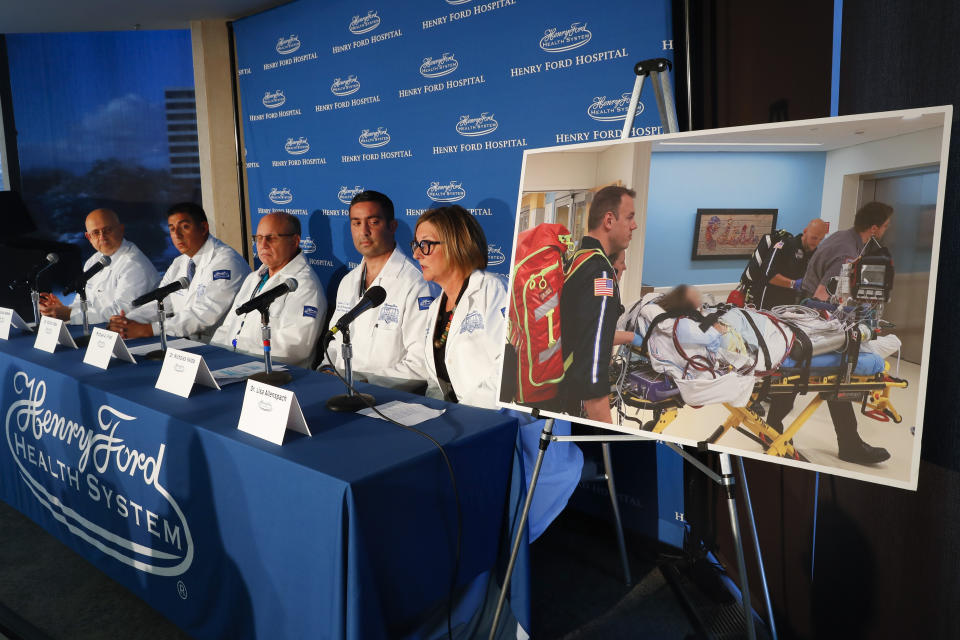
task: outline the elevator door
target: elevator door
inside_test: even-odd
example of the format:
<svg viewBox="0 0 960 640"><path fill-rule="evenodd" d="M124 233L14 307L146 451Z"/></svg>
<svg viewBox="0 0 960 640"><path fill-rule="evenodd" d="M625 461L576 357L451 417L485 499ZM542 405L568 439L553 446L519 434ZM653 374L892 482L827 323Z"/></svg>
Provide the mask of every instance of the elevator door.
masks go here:
<svg viewBox="0 0 960 640"><path fill-rule="evenodd" d="M895 273L893 294L883 316L897 325L895 332L903 343L902 356L907 361L920 363L922 352L923 326L926 312L938 181L938 166L899 174L864 177L861 182L860 205L873 201L887 203L895 209L889 228L882 239L883 244L889 248L894 259Z"/></svg>

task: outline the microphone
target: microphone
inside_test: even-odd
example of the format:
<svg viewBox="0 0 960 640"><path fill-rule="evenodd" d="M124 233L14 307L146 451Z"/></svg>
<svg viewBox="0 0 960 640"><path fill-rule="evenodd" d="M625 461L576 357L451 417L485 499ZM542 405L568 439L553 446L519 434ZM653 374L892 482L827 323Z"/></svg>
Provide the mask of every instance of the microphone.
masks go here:
<svg viewBox="0 0 960 640"><path fill-rule="evenodd" d="M59 258L58 254L52 252L45 255L43 262L36 266L32 272L30 277L31 279L36 278L39 274L59 262Z"/></svg>
<svg viewBox="0 0 960 640"><path fill-rule="evenodd" d="M83 290L86 284L92 277L100 272L107 266L111 264L111 257L102 255L96 263L80 275L71 286L65 289L64 293L67 294Z"/></svg>
<svg viewBox="0 0 960 640"><path fill-rule="evenodd" d="M289 292L297 291L298 285L297 279L291 278L287 278L284 282L261 294L251 299L247 302L243 304L235 310L237 315L243 315L254 310L260 310L268 306L279 297Z"/></svg>
<svg viewBox="0 0 960 640"><path fill-rule="evenodd" d="M342 316L328 332L330 336L342 331L360 315L369 309L377 307L384 302L386 295L385 289L381 286L373 286L365 292L358 303L349 311Z"/></svg>
<svg viewBox="0 0 960 640"><path fill-rule="evenodd" d="M189 287L189 281L185 276L167 285L160 287L137 298L132 303L132 307L138 307L152 301L160 301L172 293Z"/></svg>

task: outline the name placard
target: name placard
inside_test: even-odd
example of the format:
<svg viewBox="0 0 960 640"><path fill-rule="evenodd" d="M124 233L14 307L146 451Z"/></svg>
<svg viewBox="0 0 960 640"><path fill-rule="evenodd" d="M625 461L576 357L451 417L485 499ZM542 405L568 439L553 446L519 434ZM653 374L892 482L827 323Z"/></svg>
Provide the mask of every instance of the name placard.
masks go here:
<svg viewBox="0 0 960 640"><path fill-rule="evenodd" d="M312 436L295 394L292 391L248 379L237 429L282 446L285 434L288 429Z"/></svg>
<svg viewBox="0 0 960 640"><path fill-rule="evenodd" d="M188 398L195 383L220 390L220 387L215 380L201 355L168 347L155 387L161 390Z"/></svg>
<svg viewBox="0 0 960 640"><path fill-rule="evenodd" d="M0 339L8 340L11 326L26 331L30 330L26 323L15 310L8 308L0 307Z"/></svg>
<svg viewBox="0 0 960 640"><path fill-rule="evenodd" d="M82 362L107 370L110 360L114 357L127 362L135 364L135 360L129 351L123 340L118 333L97 327L93 330Z"/></svg>
<svg viewBox="0 0 960 640"><path fill-rule="evenodd" d="M63 321L46 316L42 316L39 324L35 341L34 348L42 350L53 354L58 344L66 346L74 349L78 348L76 344Z"/></svg>

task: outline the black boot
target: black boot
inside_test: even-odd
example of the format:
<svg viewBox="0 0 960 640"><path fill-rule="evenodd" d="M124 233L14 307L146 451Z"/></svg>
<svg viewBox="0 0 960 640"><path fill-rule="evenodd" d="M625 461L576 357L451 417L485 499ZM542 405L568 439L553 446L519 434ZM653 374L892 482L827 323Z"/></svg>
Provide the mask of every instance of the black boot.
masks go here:
<svg viewBox="0 0 960 640"><path fill-rule="evenodd" d="M879 447L874 447L860 440L840 445L838 455L841 460L855 464L866 465L876 464L884 461L890 458L890 454L886 449Z"/></svg>

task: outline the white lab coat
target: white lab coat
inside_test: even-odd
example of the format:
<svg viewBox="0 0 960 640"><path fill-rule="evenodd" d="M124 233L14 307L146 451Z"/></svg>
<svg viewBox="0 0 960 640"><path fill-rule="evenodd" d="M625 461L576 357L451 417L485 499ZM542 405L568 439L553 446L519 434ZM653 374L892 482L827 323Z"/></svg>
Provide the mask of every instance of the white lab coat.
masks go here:
<svg viewBox="0 0 960 640"><path fill-rule="evenodd" d="M121 309L129 309L133 299L155 288L160 277L158 272L150 261L136 245L124 239L119 249L110 257L111 263L88 281L85 286L88 303L88 322L94 324L107 322L111 316L118 314ZM81 300L78 294L70 305L70 324L82 324ZM103 255L98 251L84 264L83 271L90 269Z"/></svg>
<svg viewBox="0 0 960 640"><path fill-rule="evenodd" d="M483 408L496 409L506 334L508 293L505 279L497 274L476 270L470 276L468 286L454 312L446 345L445 362L453 389L460 403ZM428 383L427 397L442 398L442 393L434 361L433 334L440 308L441 297L439 295L430 307L429 321L424 336L423 345Z"/></svg>
<svg viewBox="0 0 960 640"><path fill-rule="evenodd" d="M193 258L197 269L188 289L183 289L168 296L165 301L166 320L165 327L167 335L188 338L208 342L229 311L246 275L250 272L250 267L240 254L211 235ZM182 254L173 260L158 286L164 286L188 275L189 256ZM133 311L127 310L127 316L136 321L152 323L154 335L159 335L159 324L156 320L156 303L149 303Z"/></svg>
<svg viewBox="0 0 960 640"><path fill-rule="evenodd" d="M423 380L424 362L422 343L430 315L430 306L440 291L439 287L424 280L418 266L396 247L387 262L371 286L382 286L388 295L379 307L361 314L350 326L351 340L353 347L352 369L357 377L385 386L404 386L403 381ZM360 301L364 266L363 262L345 275L338 287L335 312L331 316L331 327ZM343 372L342 337L338 332L327 350L339 371Z"/></svg>
<svg viewBox="0 0 960 640"><path fill-rule="evenodd" d="M222 324L212 337L211 343L259 357L263 355L261 320L259 312L254 311L239 317L234 310L255 296L265 292L291 278L297 280L298 286L294 292L286 293L272 302L269 308L271 335L271 355L273 360L307 368L312 366L316 348L327 306L321 283L313 269L307 262L302 253L298 253L289 263L269 278L258 293L257 288L267 270L265 266L247 276L242 285Z"/></svg>

